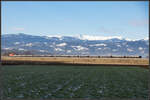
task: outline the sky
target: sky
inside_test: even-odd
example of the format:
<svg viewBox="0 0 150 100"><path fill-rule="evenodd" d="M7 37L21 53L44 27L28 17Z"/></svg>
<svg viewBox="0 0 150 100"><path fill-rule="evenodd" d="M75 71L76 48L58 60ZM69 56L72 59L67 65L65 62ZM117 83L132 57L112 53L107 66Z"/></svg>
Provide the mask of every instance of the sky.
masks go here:
<svg viewBox="0 0 150 100"><path fill-rule="evenodd" d="M120 36L124 38L135 39L139 39L148 38L149 34L148 35L149 29L149 15L148 10L149 6L148 1L132 1L134 2L128 1L73 1L19 1L2 1L2 11L1 15L2 19L2 34L11 34L22 33L34 35L45 35L49 36L54 35L62 35L66 36L79 35L106 36L106 37L115 36Z"/></svg>

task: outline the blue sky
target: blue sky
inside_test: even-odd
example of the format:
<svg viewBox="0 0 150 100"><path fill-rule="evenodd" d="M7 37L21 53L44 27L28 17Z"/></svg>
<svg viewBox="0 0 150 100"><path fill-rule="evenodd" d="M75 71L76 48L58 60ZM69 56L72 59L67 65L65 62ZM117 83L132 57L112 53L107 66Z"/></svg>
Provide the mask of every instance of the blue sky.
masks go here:
<svg viewBox="0 0 150 100"><path fill-rule="evenodd" d="M35 35L76 35L80 34L84 35L105 36L120 36L125 38L136 39L140 39L148 37L148 14L149 16L148 9L148 1L143 2L133 1L135 2L127 1L126 2L120 1L105 2L100 1L94 2L90 1L90 2L85 1L85 2L62 1L62 2L58 1L40 2L31 1L27 2L28 1L24 2L23 1L17 2L3 1L2 4L2 34L15 33L23 33Z"/></svg>

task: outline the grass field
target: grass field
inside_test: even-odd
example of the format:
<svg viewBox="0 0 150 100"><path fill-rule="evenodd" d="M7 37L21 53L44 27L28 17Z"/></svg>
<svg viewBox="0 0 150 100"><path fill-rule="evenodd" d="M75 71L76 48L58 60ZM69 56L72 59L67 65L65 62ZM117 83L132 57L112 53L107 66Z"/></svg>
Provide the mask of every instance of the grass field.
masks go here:
<svg viewBox="0 0 150 100"><path fill-rule="evenodd" d="M67 65L69 66L63 65L6 65L2 67L3 74L4 96L6 98L33 98L31 99L38 98L103 98L107 97L112 98L148 98L148 78L149 70L147 69L142 68L138 67L106 67L100 66L102 67L96 66L73 66Z"/></svg>

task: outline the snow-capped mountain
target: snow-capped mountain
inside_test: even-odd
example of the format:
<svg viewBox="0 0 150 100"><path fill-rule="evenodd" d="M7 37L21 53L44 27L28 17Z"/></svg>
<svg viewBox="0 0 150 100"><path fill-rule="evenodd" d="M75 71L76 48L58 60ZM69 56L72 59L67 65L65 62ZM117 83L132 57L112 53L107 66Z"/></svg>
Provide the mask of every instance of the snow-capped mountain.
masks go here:
<svg viewBox="0 0 150 100"><path fill-rule="evenodd" d="M149 55L149 42L148 38L146 39L136 40L132 40L126 39L119 37L115 36L113 37L93 36L84 35L76 36L35 36L21 33L19 34L6 34L2 35L2 53L5 51L10 50L27 51L37 51L32 53L35 53L40 54L40 53L44 54L61 55L105 55L109 55L107 56L114 55L123 55L121 56L134 55L138 56L140 55L144 57Z"/></svg>

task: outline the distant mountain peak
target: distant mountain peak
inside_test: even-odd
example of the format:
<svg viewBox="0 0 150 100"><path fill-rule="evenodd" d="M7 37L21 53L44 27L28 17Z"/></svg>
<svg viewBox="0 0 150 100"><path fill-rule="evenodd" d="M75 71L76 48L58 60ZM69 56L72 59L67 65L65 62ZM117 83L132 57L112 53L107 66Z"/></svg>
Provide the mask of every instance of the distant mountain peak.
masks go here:
<svg viewBox="0 0 150 100"><path fill-rule="evenodd" d="M105 36L101 36L87 35L79 35L78 38L82 40L105 40L116 39L120 39L118 40L124 39L120 36L111 36L107 37Z"/></svg>
<svg viewBox="0 0 150 100"><path fill-rule="evenodd" d="M113 36L107 37L101 36L81 35L81 34L77 36L66 36L58 35L42 36L32 35L21 33L17 33L19 34L3 34L2 37L2 51L3 49L5 53L6 50L17 50L21 53L27 50L31 51L33 53L40 54L48 54L48 53L56 55L83 55L81 54L88 55L124 55L136 55L147 56L149 53L149 45L148 38L144 39L138 40L125 39L119 36ZM34 52L31 50L36 50L36 52Z"/></svg>
<svg viewBox="0 0 150 100"><path fill-rule="evenodd" d="M149 38L147 37L143 39L134 39L124 38L120 36L102 36L90 35L86 35L81 34L77 35L50 35L40 36L42 37L46 37L48 39L49 38L53 38L53 37L57 38L62 39L65 37L68 37L77 38L81 40L116 40L114 39L121 40L132 41L145 40L149 40ZM15 34L2 34L5 35L9 35L7 36L12 35L26 35L30 36L29 34L22 33L19 33ZM36 35L32 35L31 36L33 36L34 36Z"/></svg>

